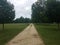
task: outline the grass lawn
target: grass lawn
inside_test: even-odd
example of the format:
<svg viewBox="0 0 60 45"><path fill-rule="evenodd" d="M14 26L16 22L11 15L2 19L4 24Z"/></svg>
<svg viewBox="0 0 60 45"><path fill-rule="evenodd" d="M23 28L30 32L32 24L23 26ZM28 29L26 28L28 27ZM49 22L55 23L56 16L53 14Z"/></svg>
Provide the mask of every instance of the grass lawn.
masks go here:
<svg viewBox="0 0 60 45"><path fill-rule="evenodd" d="M37 30L39 34L42 38L45 44L46 45L60 45L60 31L58 30L57 29L57 24L35 24Z"/></svg>
<svg viewBox="0 0 60 45"><path fill-rule="evenodd" d="M6 29L2 30L2 24L0 24L0 45L3 45L13 38L15 36L25 28L29 25L27 24L5 24L5 28Z"/></svg>

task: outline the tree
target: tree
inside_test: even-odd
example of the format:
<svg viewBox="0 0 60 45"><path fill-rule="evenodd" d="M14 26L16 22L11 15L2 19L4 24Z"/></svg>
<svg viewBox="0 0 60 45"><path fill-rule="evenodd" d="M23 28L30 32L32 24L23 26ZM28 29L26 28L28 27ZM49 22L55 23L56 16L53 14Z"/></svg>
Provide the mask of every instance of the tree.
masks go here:
<svg viewBox="0 0 60 45"><path fill-rule="evenodd" d="M59 28L60 19L59 21L60 17L60 1L50 1L52 2L47 2L47 15L49 19L49 21L53 23L54 22L58 23L58 30Z"/></svg>
<svg viewBox="0 0 60 45"><path fill-rule="evenodd" d="M24 17L21 16L19 20L20 20L20 23L24 23Z"/></svg>
<svg viewBox="0 0 60 45"><path fill-rule="evenodd" d="M35 23L36 23L40 22L39 18L40 20L40 13L39 15L40 11L40 8L38 4L37 3L37 2L33 4L32 7L32 16L31 14L32 18L32 22ZM35 6L35 4L36 4L36 5Z"/></svg>
<svg viewBox="0 0 60 45"><path fill-rule="evenodd" d="M24 17L20 16L22 17L15 19L15 21L13 22L18 23L24 23L24 19L25 21Z"/></svg>
<svg viewBox="0 0 60 45"><path fill-rule="evenodd" d="M13 4L10 3L6 1L8 0L0 0L0 23L2 23L3 25L3 29L4 31L4 23L8 23L12 22L15 17L15 12Z"/></svg>
<svg viewBox="0 0 60 45"><path fill-rule="evenodd" d="M45 15L45 11L44 6L41 6L43 5L39 2L35 2L32 6L32 13L31 18L32 16L32 21L33 23L37 23L46 22L45 19L47 19Z"/></svg>
<svg viewBox="0 0 60 45"><path fill-rule="evenodd" d="M24 21L24 23L30 23L31 21L31 19L27 18L25 18Z"/></svg>

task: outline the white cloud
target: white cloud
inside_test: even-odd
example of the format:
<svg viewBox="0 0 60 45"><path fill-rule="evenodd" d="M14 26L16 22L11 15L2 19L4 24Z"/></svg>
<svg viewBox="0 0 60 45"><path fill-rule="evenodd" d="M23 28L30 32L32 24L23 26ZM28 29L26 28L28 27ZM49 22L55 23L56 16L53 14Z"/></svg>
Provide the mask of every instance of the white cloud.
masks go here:
<svg viewBox="0 0 60 45"><path fill-rule="evenodd" d="M16 18L19 18L21 16L31 18L31 5L37 0L7 0L14 4L15 8L14 6L16 14Z"/></svg>
<svg viewBox="0 0 60 45"><path fill-rule="evenodd" d="M26 9L24 10L28 11L32 8L29 6L24 8Z"/></svg>

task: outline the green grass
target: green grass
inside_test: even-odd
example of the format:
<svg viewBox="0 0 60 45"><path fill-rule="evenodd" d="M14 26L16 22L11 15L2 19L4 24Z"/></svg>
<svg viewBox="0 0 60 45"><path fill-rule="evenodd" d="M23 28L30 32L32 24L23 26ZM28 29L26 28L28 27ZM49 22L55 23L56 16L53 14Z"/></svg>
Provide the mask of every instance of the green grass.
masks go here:
<svg viewBox="0 0 60 45"><path fill-rule="evenodd" d="M46 45L60 45L60 32L57 28L57 24L37 24L39 25L35 24L36 27L39 34L42 38L45 44Z"/></svg>
<svg viewBox="0 0 60 45"><path fill-rule="evenodd" d="M3 45L13 38L15 36L25 28L29 25L27 24L5 24L5 28L6 29L2 30L2 24L0 24L0 45Z"/></svg>

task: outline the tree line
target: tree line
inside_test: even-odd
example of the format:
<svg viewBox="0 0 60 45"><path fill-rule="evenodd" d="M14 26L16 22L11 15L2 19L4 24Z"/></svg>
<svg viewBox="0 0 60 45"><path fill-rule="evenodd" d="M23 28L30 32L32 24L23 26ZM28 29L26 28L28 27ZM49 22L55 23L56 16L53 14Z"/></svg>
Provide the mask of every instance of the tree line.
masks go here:
<svg viewBox="0 0 60 45"><path fill-rule="evenodd" d="M22 15L21 17L14 20L13 22L16 23L31 23L31 19L29 18L24 18Z"/></svg>
<svg viewBox="0 0 60 45"><path fill-rule="evenodd" d="M58 24L58 28L59 28L60 18L60 1L54 0L48 0L44 2L44 5L43 5L39 2L38 1L34 3L33 4L31 10L32 8L32 14L31 15L33 24L34 23L57 23Z"/></svg>
<svg viewBox="0 0 60 45"><path fill-rule="evenodd" d="M35 23L55 23L53 22L58 23L60 23L60 1L52 0L48 0L46 1L45 2L43 6L42 7L41 3L37 2L33 3L32 8L32 13L31 18L32 16L32 22Z"/></svg>

